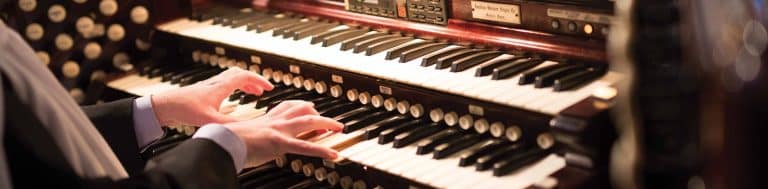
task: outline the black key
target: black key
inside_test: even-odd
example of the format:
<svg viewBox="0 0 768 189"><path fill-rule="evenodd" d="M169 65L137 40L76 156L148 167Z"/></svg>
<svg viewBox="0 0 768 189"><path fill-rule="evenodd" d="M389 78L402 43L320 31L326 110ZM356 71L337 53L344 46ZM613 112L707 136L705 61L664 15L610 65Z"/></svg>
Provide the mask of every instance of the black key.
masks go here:
<svg viewBox="0 0 768 189"><path fill-rule="evenodd" d="M279 84L273 84L273 89L269 91L264 91L262 95L261 95L262 97L267 96L275 95L273 94L287 89L289 88L291 88L281 83L277 83Z"/></svg>
<svg viewBox="0 0 768 189"><path fill-rule="evenodd" d="M341 115L334 117L339 119L336 120L341 123L345 123L349 122L353 120L357 120L372 114L381 111L374 108L371 108L367 106L355 110L357 111L353 112L347 112L349 113L348 117L347 115ZM362 109L364 110L359 110Z"/></svg>
<svg viewBox="0 0 768 189"><path fill-rule="evenodd" d="M372 127L365 130L365 134L364 136L365 140L373 139L374 138L379 137L382 131L390 129L395 128L406 126L413 123L415 121L419 121L417 120L408 119L404 119L401 121L391 122L386 124L378 125L378 127Z"/></svg>
<svg viewBox="0 0 768 189"><path fill-rule="evenodd" d="M344 103L339 105L341 105L334 108L330 108L322 111L318 110L321 116L330 117L334 117L339 115L345 112L347 112L360 107L360 105L355 103Z"/></svg>
<svg viewBox="0 0 768 189"><path fill-rule="evenodd" d="M245 172L238 175L238 180L241 182L245 181L245 180L253 178L262 176L271 172L275 171L279 169L276 165L272 163L269 163L264 165L253 168L254 169L245 170Z"/></svg>
<svg viewBox="0 0 768 189"><path fill-rule="evenodd" d="M315 104L315 105L326 102L330 101L334 99L336 99L335 98L327 96L318 96L318 97L311 99L306 100L309 101Z"/></svg>
<svg viewBox="0 0 768 189"><path fill-rule="evenodd" d="M405 63L413 60L420 57L434 52L442 49L449 46L449 44L445 43L437 43L433 44L430 44L419 48L413 49L407 51L402 53L399 60L400 63Z"/></svg>
<svg viewBox="0 0 768 189"><path fill-rule="evenodd" d="M464 49L466 50L458 51L453 54L439 58L436 60L435 67L437 69L443 69L448 68L456 61L465 57L471 56L478 53L484 52L484 50L476 49Z"/></svg>
<svg viewBox="0 0 768 189"><path fill-rule="evenodd" d="M429 138L422 141L417 144L417 154L421 155L433 152L434 148L439 145L452 139L461 135L462 134L458 131L454 129L448 129L430 137Z"/></svg>
<svg viewBox="0 0 768 189"><path fill-rule="evenodd" d="M291 175L293 174L289 172L281 170L282 171L273 172L269 174L251 179L245 180L243 181L242 186L244 188L251 188L259 186L279 178Z"/></svg>
<svg viewBox="0 0 768 189"><path fill-rule="evenodd" d="M366 51L370 46L383 42L391 40L398 38L400 38L400 36L396 34L392 34L394 35L388 35L370 39L365 41L363 41L355 45L353 53L358 53Z"/></svg>
<svg viewBox="0 0 768 189"><path fill-rule="evenodd" d="M536 77L534 83L535 88L541 88L548 87L552 85L553 85L555 79L558 79L573 72L577 70L581 70L587 67L586 65L580 64L572 64L574 65L570 65L563 67L559 68L543 74Z"/></svg>
<svg viewBox="0 0 768 189"><path fill-rule="evenodd" d="M262 186L256 187L256 189L269 189L282 188L286 188L295 184L307 178L302 175L294 175L296 174L288 176L277 178L267 183Z"/></svg>
<svg viewBox="0 0 768 189"><path fill-rule="evenodd" d="M314 93L307 91L299 91L301 92L290 93L289 95L283 96L278 99L272 100L269 102L268 109L271 109L283 102L289 100L301 100L315 96L316 93Z"/></svg>
<svg viewBox="0 0 768 189"><path fill-rule="evenodd" d="M333 100L323 103L315 104L315 109L318 110L325 109L331 106L346 102L345 100L339 99L333 99Z"/></svg>
<svg viewBox="0 0 768 189"><path fill-rule="evenodd" d="M241 13L235 16L226 18L223 18L221 23L223 27L224 26L231 26L235 23L237 23L234 21L241 20L247 20L252 19L255 17L256 17L264 15L263 13L259 12L248 12L244 13Z"/></svg>
<svg viewBox="0 0 768 189"><path fill-rule="evenodd" d="M518 64L526 61L530 59L530 57L524 56L513 56L515 57L497 60L481 66L480 68L476 69L476 71L475 76L480 77L490 75L494 72L494 69L498 68L498 67L510 64Z"/></svg>
<svg viewBox="0 0 768 189"><path fill-rule="evenodd" d="M397 38L385 41L372 45L368 48L366 50L366 55L369 56L374 55L391 48L395 47L413 40L413 38L409 37L401 37Z"/></svg>
<svg viewBox="0 0 768 189"><path fill-rule="evenodd" d="M225 21L243 14L240 10L236 10L231 12L217 16L216 15L213 19L213 25L223 25Z"/></svg>
<svg viewBox="0 0 768 189"><path fill-rule="evenodd" d="M190 18L199 22L214 18L216 16L222 15L227 13L231 13L232 11L236 11L236 9L232 7L222 6L216 6L214 7L213 7L201 10L194 10L190 17Z"/></svg>
<svg viewBox="0 0 768 189"><path fill-rule="evenodd" d="M274 15L267 17L263 17L265 18L255 20L246 24L247 26L246 30L249 31L256 30L259 26L267 23L280 21L282 20L286 20L290 19L290 17L286 15L282 14L276 14L278 15Z"/></svg>
<svg viewBox="0 0 768 189"><path fill-rule="evenodd" d="M140 72L138 73L142 76L146 76L151 72L154 70L161 69L159 68L170 66L170 64L151 64L153 65L146 66L139 70Z"/></svg>
<svg viewBox="0 0 768 189"><path fill-rule="evenodd" d="M212 67L205 65L201 64L197 64L199 65L192 68L179 72L178 72L163 74L163 81L170 81L174 84L179 83L179 80L184 77L212 69Z"/></svg>
<svg viewBox="0 0 768 189"><path fill-rule="evenodd" d="M291 31L291 29L295 29L296 27L300 27L307 26L307 24L312 23L317 23L307 18L297 18L297 21L281 25L276 27L272 29L272 36L275 37L280 36L287 32L285 31Z"/></svg>
<svg viewBox="0 0 768 189"><path fill-rule="evenodd" d="M503 54L503 53L496 51L493 51L489 52L485 52L479 53L454 61L451 67L450 71L453 72L460 72L465 70L471 67L478 65L487 61L495 58Z"/></svg>
<svg viewBox="0 0 768 189"><path fill-rule="evenodd" d="M341 42L344 41L350 40L365 34L369 32L368 30L359 30L355 30L349 31L337 34L326 38L322 40L322 46L325 47L331 46Z"/></svg>
<svg viewBox="0 0 768 189"><path fill-rule="evenodd" d="M483 171L492 168L493 164L507 157L518 153L527 148L523 143L513 143L513 144L506 146L499 150L494 152L490 153L478 158L476 162L476 170Z"/></svg>
<svg viewBox="0 0 768 189"><path fill-rule="evenodd" d="M257 109L261 108L266 107L273 101L275 101L284 97L290 95L294 93L300 92L300 90L295 88L290 87L286 87L286 89L278 91L268 94L264 94L258 99L259 101L255 106Z"/></svg>
<svg viewBox="0 0 768 189"><path fill-rule="evenodd" d="M237 8L228 6L216 6L211 8L200 11L196 18L200 21L204 21L218 17L224 15L230 14L233 12L237 12L238 10Z"/></svg>
<svg viewBox="0 0 768 189"><path fill-rule="evenodd" d="M412 143L434 134L445 128L434 122L427 125L421 125L417 128L411 131L399 134L394 138L393 145L394 148L401 148L406 146Z"/></svg>
<svg viewBox="0 0 768 189"><path fill-rule="evenodd" d="M245 18L231 20L230 22L225 25L227 25L233 28L241 27L246 25L249 23L260 19L264 19L266 17L273 16L269 14L259 13L255 13L250 15L247 17L243 17Z"/></svg>
<svg viewBox="0 0 768 189"><path fill-rule="evenodd" d="M214 69L206 71L196 74L186 77L182 78L179 83L180 83L180 86L185 86L193 84L197 82L211 77L222 72L224 70L222 69Z"/></svg>
<svg viewBox="0 0 768 189"><path fill-rule="evenodd" d="M594 67L581 71L570 74L563 77L554 81L554 91L563 91L575 88L582 85L590 82L600 77L606 73L605 66L601 66L597 67Z"/></svg>
<svg viewBox="0 0 768 189"><path fill-rule="evenodd" d="M306 178L302 181L292 185L286 188L287 189L303 189L308 188L314 185L320 183L315 178L309 177L311 178Z"/></svg>
<svg viewBox="0 0 768 189"><path fill-rule="evenodd" d="M511 145L511 143L510 143L505 140L501 140L495 139L491 140L485 141L485 143L481 145L481 147L474 151L463 153L460 158L459 166L467 166L471 165L475 163L479 157L484 156L492 152L496 151L504 146Z"/></svg>
<svg viewBox="0 0 768 189"><path fill-rule="evenodd" d="M209 66L206 66L198 68L191 70L185 71L178 74L173 75L170 80L172 84L175 84L180 83L181 79L185 77L186 77L200 73L213 69L216 69L214 68Z"/></svg>
<svg viewBox="0 0 768 189"><path fill-rule="evenodd" d="M209 66L201 64L195 64L195 65L185 68L170 68L158 71L161 72L165 72L160 75L161 76L161 80L162 82L166 82L171 81L174 76L187 72L192 72L202 68L209 68Z"/></svg>
<svg viewBox="0 0 768 189"><path fill-rule="evenodd" d="M518 84L522 85L529 84L533 83L535 80L535 78L551 71L569 66L569 64L560 63L560 64L549 65L538 69L532 70L522 73L522 74L519 80Z"/></svg>
<svg viewBox="0 0 768 189"><path fill-rule="evenodd" d="M372 111L376 111L375 109L369 106L365 106L355 109L352 110L333 117L334 120L341 122L341 123L346 122L350 119L361 116L359 115L362 114L367 114L371 112Z"/></svg>
<svg viewBox="0 0 768 189"><path fill-rule="evenodd" d="M301 29L312 26L317 24L317 22L316 21L305 18L300 20L296 23L288 24L274 29L272 35L273 36L277 37L291 32L297 29Z"/></svg>
<svg viewBox="0 0 768 189"><path fill-rule="evenodd" d="M254 95L250 94L246 94L246 95L241 96L239 102L240 105L247 104L255 101L259 99L259 96Z"/></svg>
<svg viewBox="0 0 768 189"><path fill-rule="evenodd" d="M237 99L241 98L239 97L245 94L245 92L239 90L235 90L233 93L233 94L230 95L228 99L229 99L229 101L239 100Z"/></svg>
<svg viewBox="0 0 768 189"><path fill-rule="evenodd" d="M336 100L330 101L327 103L316 105L315 108L319 113L327 111L332 109L341 107L342 106L349 106L351 103L347 101L344 101L340 99L338 99Z"/></svg>
<svg viewBox="0 0 768 189"><path fill-rule="evenodd" d="M277 95L281 95L289 91L292 92L296 92L300 91L300 90L286 85L281 83L279 84L275 84L273 89L270 91L264 92L264 94L261 94L261 98L264 99L270 99Z"/></svg>
<svg viewBox="0 0 768 189"><path fill-rule="evenodd" d="M465 51L470 49L468 49L463 47L458 47L460 48L457 48L449 50L427 57L423 59L422 60L421 66L424 67L428 67L433 65L436 64L438 59L443 57L450 56L456 53Z"/></svg>
<svg viewBox="0 0 768 189"><path fill-rule="evenodd" d="M422 48L425 46L436 43L429 41L422 41L420 42L414 43L395 49L387 52L387 54L385 58L387 60L392 60L400 57L403 53L413 49Z"/></svg>
<svg viewBox="0 0 768 189"><path fill-rule="evenodd" d="M436 146L433 154L433 158L437 159L441 159L449 156L455 153L463 150L479 142L483 139L482 135L474 133L470 134L466 134L451 142L446 143Z"/></svg>
<svg viewBox="0 0 768 189"><path fill-rule="evenodd" d="M347 29L342 29L330 31L327 31L325 32L312 37L310 44L315 44L323 42L325 40L330 37L342 34L343 33L354 31L358 31L357 29L353 28L345 28Z"/></svg>
<svg viewBox="0 0 768 189"><path fill-rule="evenodd" d="M392 121L384 123L378 122L382 124L375 124L378 126L374 127L368 128L365 130L364 139L367 140L372 139L378 137L381 132L387 129L402 125L402 124L406 124L407 121L415 121L410 119L407 119L403 116L399 116L403 118Z"/></svg>
<svg viewBox="0 0 768 189"><path fill-rule="evenodd" d="M545 61L541 59L534 58L520 63L518 64L509 64L501 66L497 68L493 69L493 71L491 79L494 80L506 79L507 78L518 74L524 71L535 67L539 65Z"/></svg>
<svg viewBox="0 0 768 189"><path fill-rule="evenodd" d="M340 51L345 51L354 48L359 43L370 40L372 39L390 35L391 34L383 33L372 33L374 34L370 34L361 36L357 36L356 38L344 41L341 46Z"/></svg>
<svg viewBox="0 0 768 189"><path fill-rule="evenodd" d="M165 81L170 80L170 76L171 76L176 73L195 68L195 66L201 66L201 64L196 64L198 65L194 65L188 66L190 65L169 66L158 67L158 68L150 70L148 74L146 75L150 78L154 78L160 76L161 78L163 77L167 77L163 75L169 74L167 79L164 79Z"/></svg>
<svg viewBox="0 0 768 189"><path fill-rule="evenodd" d="M223 26L229 26L232 22L232 20L240 19L254 15L254 13L252 12L244 12L240 10L227 15L226 15L214 18L213 19L213 23L214 25L219 24Z"/></svg>
<svg viewBox="0 0 768 189"><path fill-rule="evenodd" d="M414 120L404 123L392 128L389 128L380 132L378 138L378 143L381 144L385 144L393 141L397 135L398 135L405 132L413 130L419 127L424 125L424 120L420 120L416 119L418 120Z"/></svg>
<svg viewBox="0 0 768 189"><path fill-rule="evenodd" d="M336 23L325 23L327 24L322 24L314 26L293 32L292 37L293 35L293 40L300 40L310 36L316 35L323 32L327 31L333 28L338 26L338 24Z"/></svg>
<svg viewBox="0 0 768 189"><path fill-rule="evenodd" d="M345 126L344 125L343 133L350 133L352 132L368 126L380 121L384 120L388 118L392 118L393 116L394 115L389 112L385 111L379 111L360 118L358 119L354 119L347 122L343 122Z"/></svg>
<svg viewBox="0 0 768 189"><path fill-rule="evenodd" d="M542 150L537 148L527 149L526 151L512 156L494 164L493 176L502 176L512 172L526 166L541 160L548 156L551 153L547 150Z"/></svg>
<svg viewBox="0 0 768 189"><path fill-rule="evenodd" d="M292 25L301 23L299 19L292 18L288 18L286 19L279 19L272 22L269 22L258 25L256 25L254 29L255 29L257 33L260 33L278 28Z"/></svg>

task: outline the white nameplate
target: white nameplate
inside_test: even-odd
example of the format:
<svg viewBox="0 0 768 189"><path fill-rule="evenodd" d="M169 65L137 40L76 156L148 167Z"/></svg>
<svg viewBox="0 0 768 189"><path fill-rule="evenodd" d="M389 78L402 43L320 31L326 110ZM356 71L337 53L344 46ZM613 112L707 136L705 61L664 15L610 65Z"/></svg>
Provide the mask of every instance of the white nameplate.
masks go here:
<svg viewBox="0 0 768 189"><path fill-rule="evenodd" d="M486 20L506 23L517 24L521 24L520 7L519 5L496 3L487 2L481 1L475 1L471 1L472 13L472 17L476 19Z"/></svg>

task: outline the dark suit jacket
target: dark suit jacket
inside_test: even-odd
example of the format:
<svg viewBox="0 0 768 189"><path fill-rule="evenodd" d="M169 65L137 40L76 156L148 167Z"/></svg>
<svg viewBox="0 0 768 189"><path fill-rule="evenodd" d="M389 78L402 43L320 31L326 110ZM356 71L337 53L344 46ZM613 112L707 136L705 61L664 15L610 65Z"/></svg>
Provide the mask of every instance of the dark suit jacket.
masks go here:
<svg viewBox="0 0 768 189"><path fill-rule="evenodd" d="M4 146L14 188L202 188L238 188L235 169L231 158L225 150L212 141L205 139L194 139L188 140L167 152L146 162L139 157L139 149L136 141L132 118L132 98L99 105L83 108L86 113L113 150L130 175L129 179L114 181L108 178L100 178L92 179L80 178L73 170L64 157L51 135L41 124L40 120L33 114L28 106L21 103L15 93L6 87L3 91L5 111L5 127Z"/></svg>

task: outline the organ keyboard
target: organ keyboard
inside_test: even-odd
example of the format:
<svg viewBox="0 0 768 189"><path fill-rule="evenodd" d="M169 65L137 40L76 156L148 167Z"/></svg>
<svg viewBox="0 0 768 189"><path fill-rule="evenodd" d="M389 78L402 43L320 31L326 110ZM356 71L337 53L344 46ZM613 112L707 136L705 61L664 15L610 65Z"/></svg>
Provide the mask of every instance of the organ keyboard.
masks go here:
<svg viewBox="0 0 768 189"><path fill-rule="evenodd" d="M375 187L392 188L416 187L435 188L541 188L599 186L605 173L605 142L610 140L609 128L603 121L615 91L610 87L622 78L621 74L610 71L599 49L579 50L586 53L572 57L557 55L558 50L536 49L558 40L543 34L519 34L540 36L541 43L501 36L493 39L473 39L477 41L495 40L499 43L477 44L471 41L444 39L439 35L423 35L414 31L375 27L365 24L364 19L384 19L361 16L360 20L345 20L322 12L301 11L308 5L331 7L340 3L321 1L290 1L272 2L256 1L256 7L236 7L214 3L196 8L188 15L157 25L152 47L165 56L131 74L108 82L109 87L140 96L148 95L192 84L217 74L231 66L257 72L275 84L277 88L258 97L237 91L222 103L221 111L243 118L256 118L281 101L292 99L310 100L321 115L335 119L345 125L343 132L307 133L297 137L340 150L340 159L326 160L287 154L276 158L274 162L244 171L240 177L244 188L322 188L326 187L359 188ZM185 138L195 130L188 127L180 127L147 149L150 154L163 152ZM433 29L441 26L411 23L404 21L391 21L400 27ZM572 36L565 39L563 46L578 46ZM592 47L597 39L585 40L585 48ZM494 44L511 45L522 48L500 48ZM455 8L468 3L458 1L452 3ZM447 21L447 29L460 22ZM499 33L522 31L510 29Z"/></svg>

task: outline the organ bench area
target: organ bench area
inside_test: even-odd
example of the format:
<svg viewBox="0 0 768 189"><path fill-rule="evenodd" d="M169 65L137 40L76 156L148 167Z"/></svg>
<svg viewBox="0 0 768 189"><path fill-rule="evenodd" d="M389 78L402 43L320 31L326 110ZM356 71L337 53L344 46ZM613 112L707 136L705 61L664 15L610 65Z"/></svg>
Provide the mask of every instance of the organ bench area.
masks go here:
<svg viewBox="0 0 768 189"><path fill-rule="evenodd" d="M243 118L256 118L283 100L299 99L313 102L321 115L335 119L345 125L342 132L306 133L297 137L339 150L339 159L329 160L286 154L265 165L244 170L239 175L243 188L575 188L606 186L607 182L607 154L614 136L607 114L616 91L612 86L623 77L609 70L605 58L604 35L597 33L540 32L532 28L522 29L500 23L462 18L473 4L508 6L505 2L465 1L406 1L406 3L445 3L438 6L451 8L437 15L448 16L447 22L420 22L420 16L415 19L365 14L367 9L350 3L373 4L369 1L256 1L251 5L216 2L198 2L167 8L183 14L156 17L160 22L153 37L154 63L140 67L133 73L109 81L108 87L141 96L189 85L217 74L232 66L256 72L272 82L277 87L259 97L236 91L222 103L221 111ZM146 149L143 155L150 156L163 152L189 137L195 131L192 127L172 126L163 138ZM544 16L547 4L526 5L507 0L525 14L527 7L538 8ZM553 8L586 10L575 5L553 4ZM594 27L609 27L595 23Z"/></svg>

